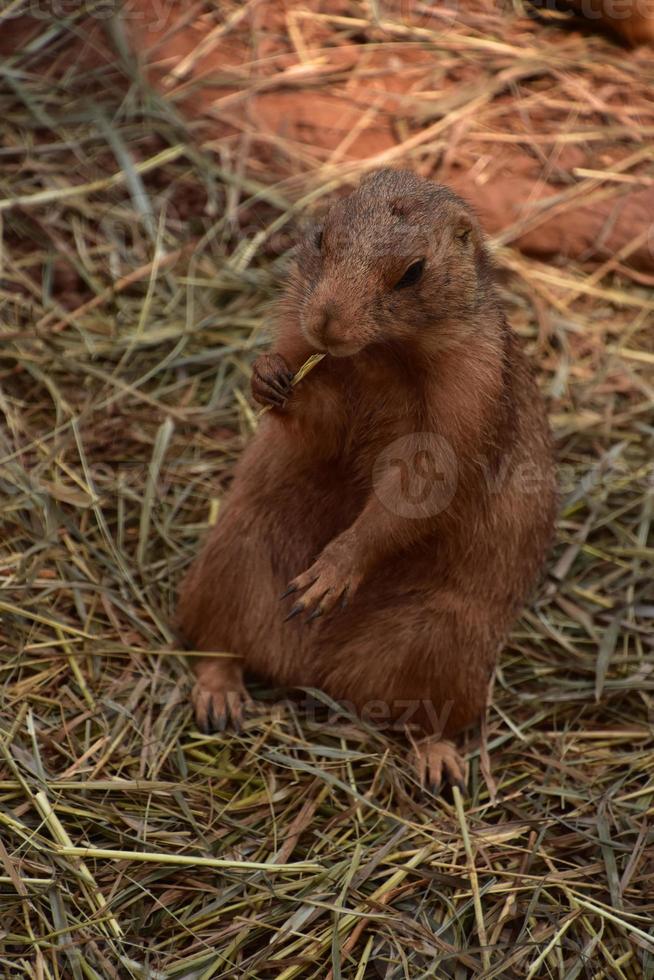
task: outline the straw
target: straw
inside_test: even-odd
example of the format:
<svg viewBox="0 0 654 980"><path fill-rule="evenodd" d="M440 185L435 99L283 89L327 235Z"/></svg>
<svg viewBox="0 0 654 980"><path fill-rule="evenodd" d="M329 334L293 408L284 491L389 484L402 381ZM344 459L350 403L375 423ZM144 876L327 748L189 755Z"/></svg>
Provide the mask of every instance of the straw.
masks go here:
<svg viewBox="0 0 654 980"><path fill-rule="evenodd" d="M268 25L268 5L220 3L186 7L149 40L165 81L156 88L113 50L108 59L89 4L71 5L65 19L35 19L29 39L17 37L2 63L0 177L0 957L7 975L84 978L460 978L640 978L651 974L653 958L654 620L652 519L654 386L653 299L643 271L626 267L645 245L636 237L609 260L531 259L513 247L521 234L605 200L619 207L624 194L653 180L653 62L600 38L562 30L500 5L342 5L336 15L293 6ZM253 360L271 344L267 326L300 221L355 185L361 173L390 162L448 180L457 164L488 190L511 152L525 152L555 189L523 213L495 241L502 301L533 362L550 413L559 463L561 510L548 572L502 652L486 723L459 740L470 770L469 795L435 798L421 790L404 740L352 717L324 697L251 685L258 706L240 731L202 735L191 718L191 666L204 651L181 652L172 628L178 583L219 515L236 463L257 422L248 387ZM332 140L305 141L291 119L298 100L313 113L336 92L355 106ZM260 94L290 99L278 130L257 113ZM15 1L1 18L4 47L29 5ZM115 9L111 36L128 39L136 22ZM311 390L313 359L293 378ZM377 139L384 125L395 135L391 148ZM163 33L179 45L176 57L165 49ZM406 75L420 56L426 73ZM198 46L185 49L185 23ZM184 117L205 104L207 118ZM243 63L223 57L226 42Z"/></svg>
<svg viewBox="0 0 654 980"><path fill-rule="evenodd" d="M294 388L326 355L321 353L317 353L310 356L300 367L291 380L291 384ZM259 417L260 416L271 410L271 406L265 406L259 411Z"/></svg>

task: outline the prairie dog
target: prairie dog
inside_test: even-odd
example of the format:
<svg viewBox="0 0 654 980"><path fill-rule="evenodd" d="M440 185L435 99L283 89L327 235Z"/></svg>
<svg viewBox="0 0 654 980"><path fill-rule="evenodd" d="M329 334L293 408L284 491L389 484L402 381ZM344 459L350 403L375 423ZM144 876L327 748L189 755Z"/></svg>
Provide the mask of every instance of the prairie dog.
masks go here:
<svg viewBox="0 0 654 980"><path fill-rule="evenodd" d="M243 679L244 669L277 685L315 687L367 714L416 731L419 774L433 785L463 781L463 764L447 740L481 716L497 654L518 611L534 586L551 540L556 504L554 465L543 403L522 350L503 313L483 233L470 207L447 188L402 170L383 170L366 177L352 194L333 205L320 226L300 241L283 299L273 349L255 361L252 380L253 398L270 408L241 458L217 521L182 585L177 624L190 649L234 652L235 659L197 659L193 697L198 725L208 731L239 719L248 698ZM316 351L327 354L304 381L292 388L293 373Z"/></svg>

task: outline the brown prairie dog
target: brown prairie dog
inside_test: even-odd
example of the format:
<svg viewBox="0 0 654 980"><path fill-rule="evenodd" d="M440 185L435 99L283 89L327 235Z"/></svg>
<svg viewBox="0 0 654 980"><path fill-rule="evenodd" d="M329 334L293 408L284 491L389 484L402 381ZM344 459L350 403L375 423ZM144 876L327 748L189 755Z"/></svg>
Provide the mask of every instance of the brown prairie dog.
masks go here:
<svg viewBox="0 0 654 980"><path fill-rule="evenodd" d="M255 361L252 384L255 400L271 407L241 458L218 520L182 585L177 624L189 649L233 652L239 659L198 659L193 697L198 725L206 731L239 719L247 700L243 670L279 685L317 687L376 719L414 730L420 773L434 785L463 779L462 763L445 740L480 719L498 650L538 576L551 538L555 511L554 469L544 408L523 353L505 318L494 285L494 272L479 224L469 207L450 190L405 171L383 170L366 177L354 193L330 207L322 226L299 243L283 301L272 351ZM292 374L316 351L328 354L303 382L291 388Z"/></svg>

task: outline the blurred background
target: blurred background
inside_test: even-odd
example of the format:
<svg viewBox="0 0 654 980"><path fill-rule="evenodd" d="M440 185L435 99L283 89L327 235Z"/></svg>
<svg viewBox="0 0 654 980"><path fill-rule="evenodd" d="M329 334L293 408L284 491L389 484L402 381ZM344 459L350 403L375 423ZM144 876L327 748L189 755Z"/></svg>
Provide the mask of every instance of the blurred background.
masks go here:
<svg viewBox="0 0 654 980"><path fill-rule="evenodd" d="M283 2L10 0L0 11L0 575L0 968L7 977L511 978L654 978L654 616L652 508L654 485L654 70L651 48L626 43L633 5L614 3L603 25L590 2L584 20L566 10L487 0ZM188 704L189 674L170 629L177 583L216 515L240 450L257 423L249 395L249 364L268 342L275 302L298 226L379 166L402 166L451 185L473 203L492 238L507 313L534 361L549 408L559 461L561 513L547 580L517 625L502 657L486 725L465 742L472 775L465 810L420 793L399 744L316 696L314 704L258 689L263 708L239 733L204 737L195 729ZM647 28L649 12L644 0L636 10Z"/></svg>

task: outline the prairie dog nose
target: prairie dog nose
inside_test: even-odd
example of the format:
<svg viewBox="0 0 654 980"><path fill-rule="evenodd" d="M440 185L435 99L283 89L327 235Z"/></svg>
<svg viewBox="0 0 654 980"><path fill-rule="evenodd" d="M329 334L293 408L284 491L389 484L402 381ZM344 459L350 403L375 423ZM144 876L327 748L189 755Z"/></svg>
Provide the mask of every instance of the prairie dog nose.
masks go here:
<svg viewBox="0 0 654 980"><path fill-rule="evenodd" d="M324 346L329 346L329 343L338 342L340 333L342 333L339 312L334 303L327 301L317 313L311 327L312 332L318 341Z"/></svg>

